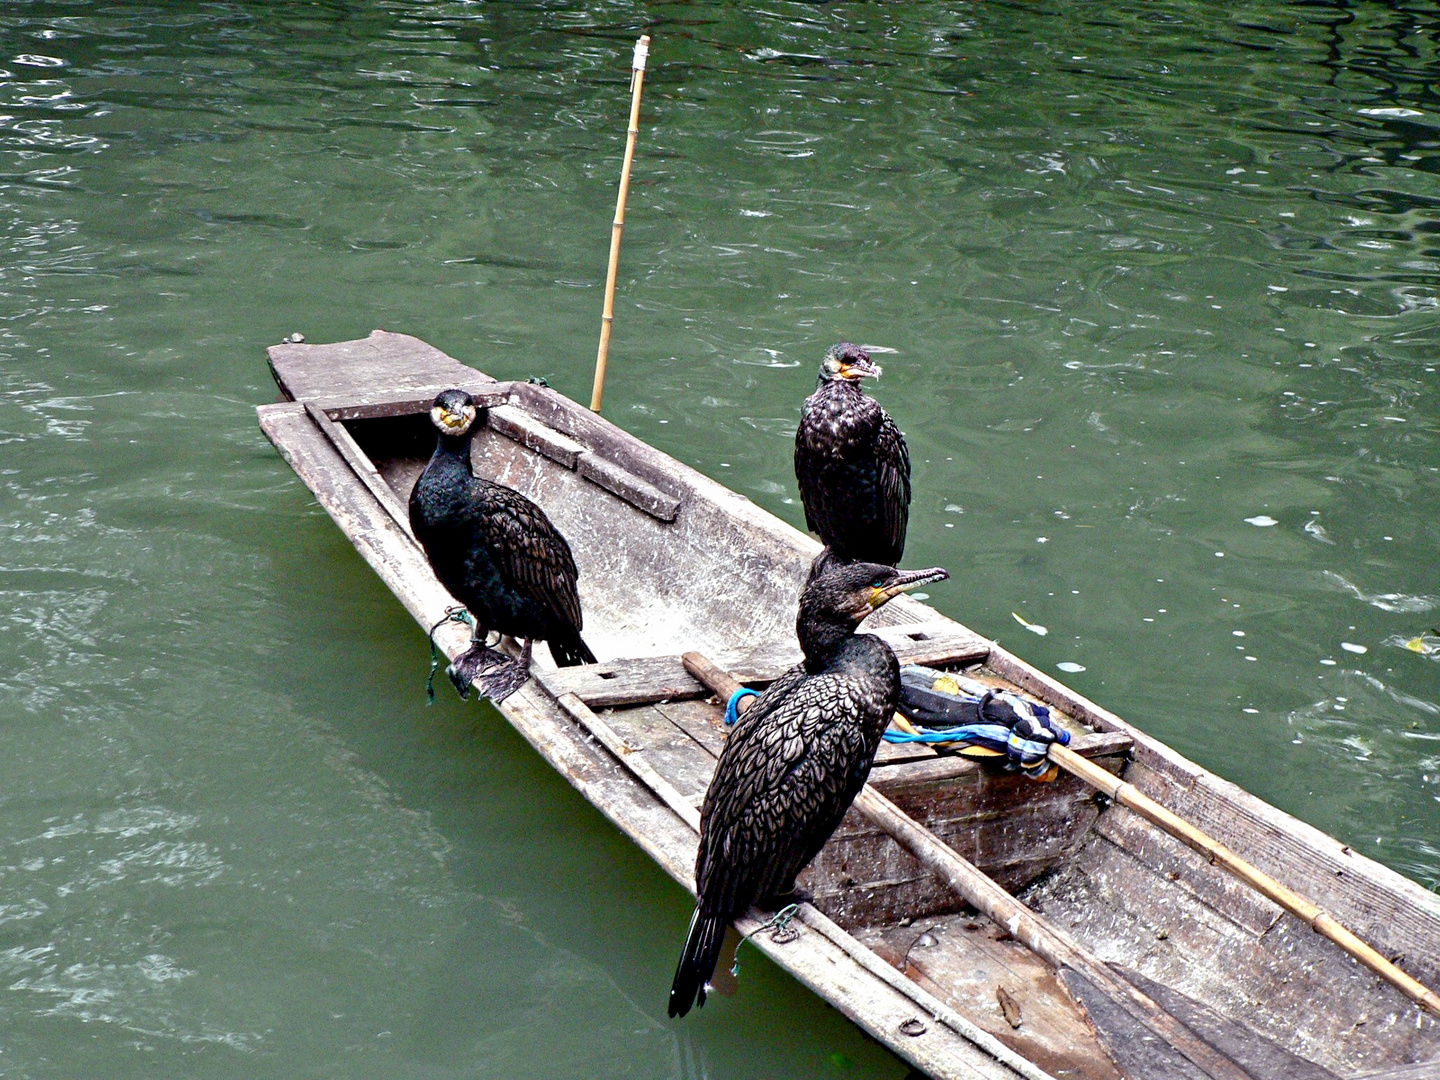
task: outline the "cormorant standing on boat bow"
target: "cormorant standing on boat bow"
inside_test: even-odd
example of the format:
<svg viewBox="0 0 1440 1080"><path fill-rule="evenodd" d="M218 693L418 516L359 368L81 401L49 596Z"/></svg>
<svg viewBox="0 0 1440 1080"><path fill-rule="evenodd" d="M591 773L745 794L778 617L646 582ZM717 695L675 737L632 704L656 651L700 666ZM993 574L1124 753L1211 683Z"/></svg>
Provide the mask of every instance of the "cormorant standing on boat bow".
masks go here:
<svg viewBox="0 0 1440 1080"><path fill-rule="evenodd" d="M596 658L580 636L582 617L576 585L578 571L568 544L536 503L510 488L473 475L471 464L471 441L485 411L461 390L447 390L436 397L429 415L438 432L437 447L411 493L408 507L411 524L439 581L474 617L472 646L448 671L463 698L473 681L482 693L498 703L529 679L532 645L537 639L546 641L558 666L594 663ZM525 640L521 657L513 661L485 645L490 630Z"/></svg>
<svg viewBox="0 0 1440 1080"><path fill-rule="evenodd" d="M894 567L904 552L911 492L909 458L904 436L880 404L864 394L860 379L880 376L881 369L862 348L845 341L829 348L821 365L817 390L805 400L796 437L795 470L807 525L841 562L865 561Z"/></svg>
<svg viewBox="0 0 1440 1080"><path fill-rule="evenodd" d="M825 844L864 785L883 734L895 711L902 687L895 653L879 637L854 633L866 616L905 590L949 577L941 567L909 572L869 563L830 564L806 586L800 600L796 629L805 659L757 697L726 740L702 808L696 875L698 900L669 996L669 1016L684 1016L694 1004L703 1005L728 924L755 903L772 910L795 890L795 878Z"/></svg>

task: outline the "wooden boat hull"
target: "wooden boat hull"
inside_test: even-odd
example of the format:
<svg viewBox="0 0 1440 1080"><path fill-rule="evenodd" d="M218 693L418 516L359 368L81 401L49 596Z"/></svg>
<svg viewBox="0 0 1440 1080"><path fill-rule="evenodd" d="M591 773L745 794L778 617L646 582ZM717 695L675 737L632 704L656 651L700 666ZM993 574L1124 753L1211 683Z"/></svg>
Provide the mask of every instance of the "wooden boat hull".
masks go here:
<svg viewBox="0 0 1440 1080"><path fill-rule="evenodd" d="M699 804L723 736L717 708L678 660L683 650L701 650L746 681L771 679L799 656L793 640L794 601L816 543L739 496L544 387L495 381L409 336L378 332L359 342L272 347L271 367L288 402L260 407L261 426L323 506L419 623L429 627L452 601L432 576L405 523L404 500L434 443L425 413L435 393L456 385L497 403L475 449L475 468L539 501L570 541L580 567L586 637L603 663L580 668L546 669L501 707L507 718L564 776L688 889L696 841L691 826L576 722L577 709L592 710L691 804ZM1120 807L1106 806L1068 777L1048 786L918 748L885 748L871 778L877 789L1131 980L1151 987L1155 1000L1237 1061L1258 1078L1349 1075L1440 1058L1440 1024L1298 922ZM1105 1006L1057 983L1055 974L988 920L976 916L913 857L852 813L803 879L833 924L802 925L791 942L757 937L760 948L880 1040L931 1076L1008 1077L1016 1073L936 1019L931 994L1045 1069L1084 1077L1196 1075L1161 1047L1148 1060L1091 1030ZM1324 907L1424 981L1440 982L1440 898L1213 775L1000 648L916 601L902 597L867 623L908 660L965 667L1048 702L1075 727L1077 747ZM452 656L465 646L465 631L447 626L437 637Z"/></svg>

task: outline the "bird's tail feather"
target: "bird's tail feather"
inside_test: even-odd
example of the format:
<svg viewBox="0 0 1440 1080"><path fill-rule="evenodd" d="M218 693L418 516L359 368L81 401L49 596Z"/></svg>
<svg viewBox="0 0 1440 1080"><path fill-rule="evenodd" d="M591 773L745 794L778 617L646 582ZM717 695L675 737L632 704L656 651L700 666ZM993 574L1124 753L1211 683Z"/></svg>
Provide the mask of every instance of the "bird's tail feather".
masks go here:
<svg viewBox="0 0 1440 1080"><path fill-rule="evenodd" d="M586 643L582 639L578 631L567 629L547 639L553 657L557 666L563 667L597 663L597 659Z"/></svg>
<svg viewBox="0 0 1440 1080"><path fill-rule="evenodd" d="M727 920L716 914L702 914L698 905L691 921L684 948L676 970L669 998L668 1012L670 1017L684 1017L693 1005L703 1006L706 998L707 984L713 974L725 937Z"/></svg>

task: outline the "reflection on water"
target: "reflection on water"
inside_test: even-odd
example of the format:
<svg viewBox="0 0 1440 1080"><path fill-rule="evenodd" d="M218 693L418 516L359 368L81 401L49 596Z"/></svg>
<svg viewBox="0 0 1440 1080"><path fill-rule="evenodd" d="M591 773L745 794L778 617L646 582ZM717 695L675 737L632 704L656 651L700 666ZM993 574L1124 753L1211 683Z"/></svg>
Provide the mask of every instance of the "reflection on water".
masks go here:
<svg viewBox="0 0 1440 1080"><path fill-rule="evenodd" d="M607 412L619 423L798 524L789 456L795 417L826 345L845 337L889 353L877 394L908 432L916 479L909 560L953 570L931 602L1053 671L1208 766L1432 887L1440 886L1440 689L1436 689L1437 305L1437 14L1429 5L957 4L418 3L108 5L27 0L0 13L0 649L0 746L10 779L0 803L0 971L10 1069L71 1075L401 1075L888 1076L906 1071L763 962L748 967L742 993L675 1027L659 1011L688 903L486 710L423 702L424 642L254 429L252 405L273 398L260 350L296 329L318 342L404 329L502 377L541 375L575 397L587 393L623 126L629 43L644 28L656 38L629 216Z"/></svg>

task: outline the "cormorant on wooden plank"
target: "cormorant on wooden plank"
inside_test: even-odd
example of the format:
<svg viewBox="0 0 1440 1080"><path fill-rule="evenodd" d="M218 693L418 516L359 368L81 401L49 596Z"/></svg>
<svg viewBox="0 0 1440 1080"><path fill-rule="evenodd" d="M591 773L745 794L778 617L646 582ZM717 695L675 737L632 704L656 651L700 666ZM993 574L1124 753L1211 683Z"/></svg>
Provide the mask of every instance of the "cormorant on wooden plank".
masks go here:
<svg viewBox="0 0 1440 1080"><path fill-rule="evenodd" d="M881 369L862 348L845 341L829 348L820 369L817 390L804 401L795 447L795 470L807 525L841 562L861 561L895 566L903 556L911 495L909 454L902 433L879 403L863 394L860 379L880 376Z"/></svg>
<svg viewBox="0 0 1440 1080"><path fill-rule="evenodd" d="M578 571L568 544L537 504L510 488L473 475L470 444L484 413L465 392L453 388L437 395L429 415L438 432L437 447L411 493L408 507L411 524L439 581L466 607L474 619L472 647L449 667L450 678L463 698L472 684L497 703L528 680L533 641L546 640L559 667L597 661L581 637L582 617L576 585ZM522 656L516 662L485 645L490 630L524 640Z"/></svg>
<svg viewBox="0 0 1440 1080"><path fill-rule="evenodd" d="M883 734L899 702L901 683L897 657L879 637L854 631L869 614L905 590L949 577L943 568L907 571L870 563L832 564L807 585L800 599L797 632L805 658L758 697L727 738L702 807L696 874L698 900L669 996L669 1016L684 1016L696 1003L703 1006L728 924L754 904L773 911L795 890L795 877L823 847L864 785Z"/></svg>

